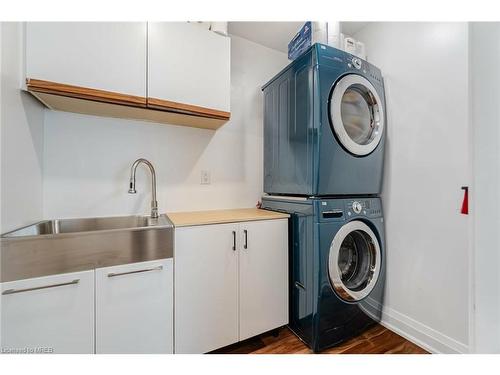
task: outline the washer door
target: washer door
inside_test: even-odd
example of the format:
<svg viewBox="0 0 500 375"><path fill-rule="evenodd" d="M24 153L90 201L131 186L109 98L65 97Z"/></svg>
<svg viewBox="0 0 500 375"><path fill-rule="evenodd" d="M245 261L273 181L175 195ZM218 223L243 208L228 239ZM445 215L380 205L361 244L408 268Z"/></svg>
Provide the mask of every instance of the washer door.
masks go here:
<svg viewBox="0 0 500 375"><path fill-rule="evenodd" d="M376 148L380 141L384 130L384 110L381 99L373 86L368 80L361 76L356 74L350 74L341 78L337 83L332 91L330 98L330 123L337 137L345 149L357 156L363 156L369 154Z"/></svg>
<svg viewBox="0 0 500 375"><path fill-rule="evenodd" d="M381 254L379 242L372 230L365 223L355 220L346 224L338 231L333 240L330 247L329 258L329 275L332 286L339 297L346 301L351 302L359 301L366 297L373 289L376 283L380 273L381 261Z"/></svg>

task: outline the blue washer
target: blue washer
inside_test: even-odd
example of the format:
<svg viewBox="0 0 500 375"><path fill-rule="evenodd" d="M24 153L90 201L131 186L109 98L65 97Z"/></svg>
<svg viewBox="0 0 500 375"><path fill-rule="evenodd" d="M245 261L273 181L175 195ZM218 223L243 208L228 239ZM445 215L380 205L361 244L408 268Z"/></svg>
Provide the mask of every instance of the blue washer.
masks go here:
<svg viewBox="0 0 500 375"><path fill-rule="evenodd" d="M349 197L330 199L267 196L262 199L264 209L289 213L291 217L289 222L290 266L289 326L294 333L314 351L318 352L342 342L360 333L380 320L383 303L385 280L385 245L383 215L380 198L372 197Z"/></svg>
<svg viewBox="0 0 500 375"><path fill-rule="evenodd" d="M386 120L384 84L380 70L367 62L343 51L321 44L316 44L263 86L264 100L264 191L269 194L313 196L360 195L380 194L382 182Z"/></svg>

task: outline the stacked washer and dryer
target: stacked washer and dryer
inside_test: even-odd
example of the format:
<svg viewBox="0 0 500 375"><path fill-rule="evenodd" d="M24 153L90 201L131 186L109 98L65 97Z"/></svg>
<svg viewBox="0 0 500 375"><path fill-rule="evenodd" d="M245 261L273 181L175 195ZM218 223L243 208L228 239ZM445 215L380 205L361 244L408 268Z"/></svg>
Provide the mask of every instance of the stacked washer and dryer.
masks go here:
<svg viewBox="0 0 500 375"><path fill-rule="evenodd" d="M343 51L321 44L315 44L300 57L291 63L263 87L264 97L264 189L262 208L290 213L290 315L289 326L294 333L316 352L338 344L358 334L380 320L383 301L385 278L385 248L383 215L380 197L384 159L385 125L385 100L383 80L379 69L365 61Z"/></svg>

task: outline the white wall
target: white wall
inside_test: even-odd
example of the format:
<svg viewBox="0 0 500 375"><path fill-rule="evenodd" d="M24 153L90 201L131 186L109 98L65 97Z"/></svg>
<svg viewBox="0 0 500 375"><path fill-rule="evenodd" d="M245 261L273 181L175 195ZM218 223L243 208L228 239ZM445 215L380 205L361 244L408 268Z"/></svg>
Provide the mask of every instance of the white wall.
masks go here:
<svg viewBox="0 0 500 375"><path fill-rule="evenodd" d="M500 198L500 156L499 152L500 146L500 69L500 23L471 23L470 28L470 65L471 87L471 118L474 130L475 224L474 242L475 252L475 351L481 353L500 353L500 277L499 273L500 259L499 251L500 247Z"/></svg>
<svg viewBox="0 0 500 375"><path fill-rule="evenodd" d="M148 213L150 208L150 183L147 169L142 166L138 169L137 195L127 195L130 167L134 160L140 157L148 158L155 166L158 180L158 199L160 212L183 210L196 210L254 206L262 194L263 163L262 98L260 87L287 63L286 55L238 37L232 37L231 52L231 120L216 132L199 129L47 111L45 119L44 174L44 218L96 216ZM209 170L211 174L211 185L200 185L201 170Z"/></svg>
<svg viewBox="0 0 500 375"><path fill-rule="evenodd" d="M43 124L43 106L28 94L20 91L21 65L21 47L22 27L20 23L3 23L1 25L1 43L2 47L1 62L1 163L1 214L0 233L40 220L42 216L42 174Z"/></svg>
<svg viewBox="0 0 500 375"><path fill-rule="evenodd" d="M470 155L468 113L468 27L466 23L370 23L355 36L366 43L368 59L383 70L386 88L388 127L385 171L382 195L386 221L387 253L387 275L384 324L434 352L465 352L469 350L469 237L470 217L459 213L462 196L461 186L470 184Z"/></svg>

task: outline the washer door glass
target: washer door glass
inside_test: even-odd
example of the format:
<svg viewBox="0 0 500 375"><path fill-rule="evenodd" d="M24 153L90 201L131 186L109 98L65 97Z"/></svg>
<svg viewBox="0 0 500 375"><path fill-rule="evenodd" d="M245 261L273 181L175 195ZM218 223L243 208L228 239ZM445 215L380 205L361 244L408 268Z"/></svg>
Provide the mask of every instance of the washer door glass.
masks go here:
<svg viewBox="0 0 500 375"><path fill-rule="evenodd" d="M329 258L329 274L331 283L338 296L344 300L352 302L361 300L367 296L373 289L377 281L380 271L381 255L378 240L372 230L364 223L360 221L351 221L342 227L335 236L331 244Z"/></svg>
<svg viewBox="0 0 500 375"><path fill-rule="evenodd" d="M371 153L377 146L381 139L384 128L384 116L382 103L377 92L371 83L363 77L355 74L351 74L345 76L338 81L333 90L330 99L330 121L337 137L345 148L350 152L356 155L362 156Z"/></svg>

